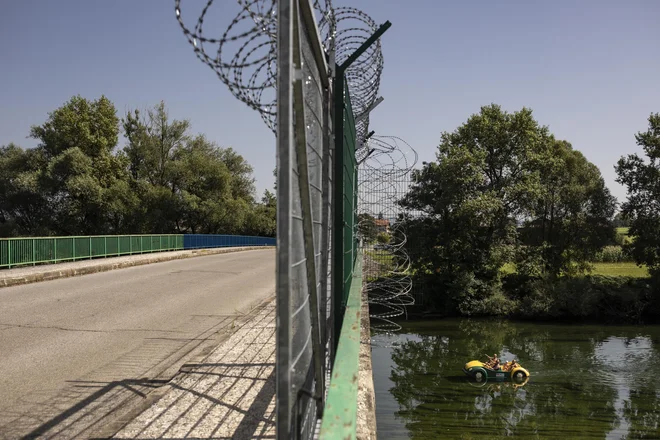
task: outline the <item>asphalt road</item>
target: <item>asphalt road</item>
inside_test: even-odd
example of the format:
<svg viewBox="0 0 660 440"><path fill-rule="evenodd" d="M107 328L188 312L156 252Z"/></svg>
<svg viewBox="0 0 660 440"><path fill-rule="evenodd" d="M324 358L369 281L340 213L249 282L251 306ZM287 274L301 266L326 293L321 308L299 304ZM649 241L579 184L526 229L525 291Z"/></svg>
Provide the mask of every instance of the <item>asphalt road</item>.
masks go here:
<svg viewBox="0 0 660 440"><path fill-rule="evenodd" d="M209 347L233 326L240 315L252 305L275 293L275 250L264 250L233 253L178 260L65 279L0 289L0 438L43 437L90 438L112 425L147 400L148 392L169 379L192 354Z"/></svg>

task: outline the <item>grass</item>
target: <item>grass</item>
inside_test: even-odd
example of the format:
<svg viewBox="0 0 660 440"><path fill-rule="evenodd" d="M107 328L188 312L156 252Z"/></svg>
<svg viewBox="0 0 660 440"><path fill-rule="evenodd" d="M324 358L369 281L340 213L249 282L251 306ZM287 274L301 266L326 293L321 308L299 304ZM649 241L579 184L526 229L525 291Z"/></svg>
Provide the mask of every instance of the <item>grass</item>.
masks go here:
<svg viewBox="0 0 660 440"><path fill-rule="evenodd" d="M626 276L640 278L644 278L649 276L647 268L638 266L632 262L626 263L595 263L594 266L593 275L622 276Z"/></svg>
<svg viewBox="0 0 660 440"><path fill-rule="evenodd" d="M632 242L632 238L629 234L629 227L618 227L620 228L616 228L616 233L623 236L624 238L624 243L630 243Z"/></svg>
<svg viewBox="0 0 660 440"><path fill-rule="evenodd" d="M594 269L591 275L620 276L626 276L640 278L644 278L649 276L647 268L638 266L633 262L627 262L623 263L593 263ZM503 275L515 273L516 269L515 264L511 263L506 263L500 270Z"/></svg>

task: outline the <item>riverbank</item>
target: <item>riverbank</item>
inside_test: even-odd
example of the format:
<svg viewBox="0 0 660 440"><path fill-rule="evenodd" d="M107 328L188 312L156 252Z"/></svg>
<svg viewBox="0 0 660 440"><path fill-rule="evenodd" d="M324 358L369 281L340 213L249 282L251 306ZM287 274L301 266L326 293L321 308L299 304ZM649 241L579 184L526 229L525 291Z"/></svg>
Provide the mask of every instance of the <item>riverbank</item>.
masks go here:
<svg viewBox="0 0 660 440"><path fill-rule="evenodd" d="M407 307L407 315L414 318L434 319L451 316L470 316L495 317L515 319L572 322L627 323L649 323L660 322L660 281L649 277L592 275L580 277L564 277L553 279L524 277L516 274L510 274L491 284L480 284L472 279L454 281L454 284L443 284L442 277L430 275L413 279L413 293L417 304Z"/></svg>

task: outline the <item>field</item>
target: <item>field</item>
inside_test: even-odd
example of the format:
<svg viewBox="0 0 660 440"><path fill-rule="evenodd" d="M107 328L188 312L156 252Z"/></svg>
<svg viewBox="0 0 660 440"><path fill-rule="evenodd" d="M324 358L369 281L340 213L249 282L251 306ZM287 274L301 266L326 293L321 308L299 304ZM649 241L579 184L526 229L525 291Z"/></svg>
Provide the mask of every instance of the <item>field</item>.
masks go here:
<svg viewBox="0 0 660 440"><path fill-rule="evenodd" d="M591 275L620 276L626 276L638 278L644 278L649 276L648 270L644 267L639 267L633 262L627 262L623 263L593 263L594 268ZM514 264L508 263L500 270L504 274L514 273L516 269Z"/></svg>
<svg viewBox="0 0 660 440"><path fill-rule="evenodd" d="M616 228L616 232L621 235L624 236L624 242L627 243L628 243L632 242L632 238L629 235L629 228L627 227L618 227L620 228Z"/></svg>
<svg viewBox="0 0 660 440"><path fill-rule="evenodd" d="M640 278L648 277L649 275L647 268L638 266L632 262L627 263L595 263L592 274L597 275L620 276L626 276Z"/></svg>

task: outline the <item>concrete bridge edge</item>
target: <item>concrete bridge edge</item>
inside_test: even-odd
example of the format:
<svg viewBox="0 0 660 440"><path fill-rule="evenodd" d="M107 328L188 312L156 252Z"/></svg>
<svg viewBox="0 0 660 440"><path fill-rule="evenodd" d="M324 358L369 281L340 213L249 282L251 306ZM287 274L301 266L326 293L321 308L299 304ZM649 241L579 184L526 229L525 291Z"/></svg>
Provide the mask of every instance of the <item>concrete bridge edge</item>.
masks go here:
<svg viewBox="0 0 660 440"><path fill-rule="evenodd" d="M362 294L361 326L358 383L357 439L362 440L375 440L377 437L376 422L376 404L372 365L371 346L370 321L368 295L367 291L363 289Z"/></svg>

